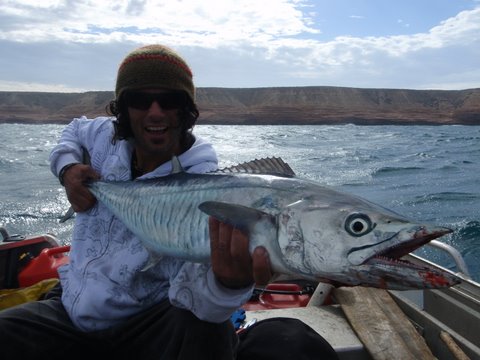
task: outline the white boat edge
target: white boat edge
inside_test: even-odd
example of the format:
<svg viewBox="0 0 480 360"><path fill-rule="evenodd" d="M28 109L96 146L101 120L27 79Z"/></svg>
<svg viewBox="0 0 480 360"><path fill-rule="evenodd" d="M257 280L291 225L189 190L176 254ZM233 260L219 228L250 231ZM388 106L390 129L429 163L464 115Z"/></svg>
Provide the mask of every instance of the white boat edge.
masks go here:
<svg viewBox="0 0 480 360"><path fill-rule="evenodd" d="M440 360L461 358L480 359L480 284L470 279L464 274L460 272L456 273L420 257L410 254L405 257L412 262L425 263L456 275L462 278L462 283L450 288L430 290L424 290L388 291L399 307L411 322L420 335L424 338L428 346L436 358ZM307 307L246 311L246 322L253 322L275 317L289 317L301 320L311 327L328 341L336 351L341 360L358 359L373 359L368 350L356 334L339 304L323 305L309 303ZM452 354L452 349L441 336L446 333L460 349L461 355ZM316 289L328 293L328 285Z"/></svg>

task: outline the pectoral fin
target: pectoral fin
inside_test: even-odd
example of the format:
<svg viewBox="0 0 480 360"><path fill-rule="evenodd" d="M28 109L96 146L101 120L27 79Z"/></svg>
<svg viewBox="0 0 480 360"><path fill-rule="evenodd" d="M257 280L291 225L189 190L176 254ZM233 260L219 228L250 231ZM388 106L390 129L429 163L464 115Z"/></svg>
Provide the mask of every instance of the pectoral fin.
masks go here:
<svg viewBox="0 0 480 360"><path fill-rule="evenodd" d="M147 264L139 271L144 272L154 267L160 262L163 257L162 255L159 255L149 251L149 255Z"/></svg>
<svg viewBox="0 0 480 360"><path fill-rule="evenodd" d="M229 224L243 231L250 231L253 226L258 223L266 220L274 224L276 222L276 218L269 214L259 210L241 205L227 203L214 201L208 201L200 204L199 209L205 213L217 219L222 222Z"/></svg>

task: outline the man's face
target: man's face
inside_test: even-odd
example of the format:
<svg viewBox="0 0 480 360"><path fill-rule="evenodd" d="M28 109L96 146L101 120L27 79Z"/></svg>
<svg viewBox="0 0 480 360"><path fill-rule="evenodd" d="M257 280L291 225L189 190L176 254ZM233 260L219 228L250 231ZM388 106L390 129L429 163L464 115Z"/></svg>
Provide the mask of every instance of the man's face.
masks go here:
<svg viewBox="0 0 480 360"><path fill-rule="evenodd" d="M125 94L125 99L128 109L130 121L130 125L134 135L136 149L144 156L150 157L153 156L168 160L175 154L178 155L181 150L180 140L181 132L181 128L178 116L178 111L185 103L185 95L163 89L148 89L144 90L132 91Z"/></svg>

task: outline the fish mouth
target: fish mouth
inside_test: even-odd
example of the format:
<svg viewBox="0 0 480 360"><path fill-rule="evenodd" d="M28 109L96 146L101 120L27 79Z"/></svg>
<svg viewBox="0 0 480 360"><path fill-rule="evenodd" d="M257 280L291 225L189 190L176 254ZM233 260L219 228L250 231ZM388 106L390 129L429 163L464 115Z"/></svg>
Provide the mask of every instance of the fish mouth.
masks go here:
<svg viewBox="0 0 480 360"><path fill-rule="evenodd" d="M412 252L426 244L432 240L453 232L452 229L442 227L438 227L432 230L428 231L426 227L422 227L413 233L413 235L410 240L403 241L402 243L394 245L379 252L364 261L362 265L372 265L375 263L387 263L391 265L411 267L418 267L418 266L400 258Z"/></svg>
<svg viewBox="0 0 480 360"><path fill-rule="evenodd" d="M432 240L452 232L452 229L442 228L437 228L429 230L425 227L421 227L412 233L411 239L403 240L400 244L394 245L375 254L366 260L359 268L363 268L358 273L359 283L369 284L371 286L388 289L398 290L419 289L428 289L449 287L457 284L461 282L460 278L452 273L427 263L418 264L408 261L402 257L426 244Z"/></svg>

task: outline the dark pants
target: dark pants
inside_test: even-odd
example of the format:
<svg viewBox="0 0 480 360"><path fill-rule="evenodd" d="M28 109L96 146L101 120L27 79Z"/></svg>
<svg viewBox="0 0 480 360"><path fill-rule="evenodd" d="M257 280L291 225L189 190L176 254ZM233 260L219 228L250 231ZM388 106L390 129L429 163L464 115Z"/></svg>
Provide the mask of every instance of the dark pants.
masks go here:
<svg viewBox="0 0 480 360"><path fill-rule="evenodd" d="M91 359L106 356L110 359L234 359L234 349L238 341L233 326L230 321L218 324L201 321L190 312L171 306L169 302L165 301L111 329L87 333L80 331L73 325L62 304L58 295L45 300L26 303L0 312L0 356L2 360L19 359L64 359L68 357Z"/></svg>
<svg viewBox="0 0 480 360"><path fill-rule="evenodd" d="M52 290L44 300L30 302L0 311L0 356L2 360L56 359L77 358L91 359L104 357L117 360L184 359L194 360L199 359L232 359L243 360L318 359L338 359L334 349L318 334L311 328L299 320L286 318L274 318L259 322L240 334L240 343L230 320L220 324L201 321L190 312L175 307L165 301L111 329L87 333L80 331L73 325L60 300L61 287Z"/></svg>

